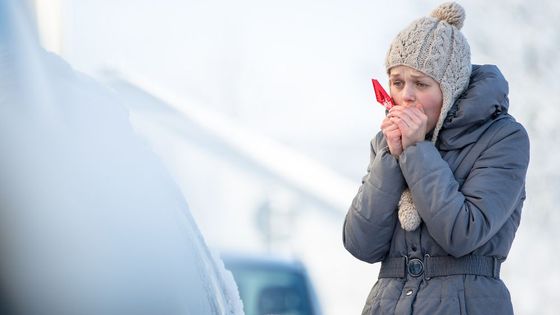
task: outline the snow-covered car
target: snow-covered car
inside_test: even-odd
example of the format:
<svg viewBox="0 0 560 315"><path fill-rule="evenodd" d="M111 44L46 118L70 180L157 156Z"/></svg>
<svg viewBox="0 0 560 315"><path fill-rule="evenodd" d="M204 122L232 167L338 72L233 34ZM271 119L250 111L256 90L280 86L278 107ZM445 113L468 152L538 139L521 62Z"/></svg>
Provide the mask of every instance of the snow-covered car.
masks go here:
<svg viewBox="0 0 560 315"><path fill-rule="evenodd" d="M246 315L262 315L267 314L290 315L317 315L321 313L318 299L312 283L304 265L299 260L279 257L225 253L221 255L225 265L232 273L237 284Z"/></svg>
<svg viewBox="0 0 560 315"><path fill-rule="evenodd" d="M241 304L232 278L211 255L179 188L161 161L132 127L122 98L95 80L76 71L59 56L46 52L40 45L24 1L0 1L0 113L0 258L1 314L84 315L157 315L166 314L189 315L242 315Z"/></svg>

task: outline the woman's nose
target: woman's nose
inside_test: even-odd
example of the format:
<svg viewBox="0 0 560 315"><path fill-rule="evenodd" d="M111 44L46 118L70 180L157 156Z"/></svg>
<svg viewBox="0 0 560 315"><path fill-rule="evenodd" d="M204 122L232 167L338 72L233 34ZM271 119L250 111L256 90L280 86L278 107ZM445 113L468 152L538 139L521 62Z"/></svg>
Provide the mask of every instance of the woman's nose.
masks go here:
<svg viewBox="0 0 560 315"><path fill-rule="evenodd" d="M414 104L415 100L415 92L413 88L406 86L403 90L403 105L410 105Z"/></svg>

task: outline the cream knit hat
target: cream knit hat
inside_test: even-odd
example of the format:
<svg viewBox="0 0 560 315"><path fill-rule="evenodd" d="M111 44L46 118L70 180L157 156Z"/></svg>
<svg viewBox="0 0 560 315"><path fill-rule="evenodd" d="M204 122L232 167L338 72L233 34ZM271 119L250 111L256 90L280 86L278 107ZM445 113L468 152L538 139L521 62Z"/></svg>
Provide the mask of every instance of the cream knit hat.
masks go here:
<svg viewBox="0 0 560 315"><path fill-rule="evenodd" d="M451 106L468 85L471 71L470 49L466 39L460 31L465 19L465 11L460 5L454 2L449 2L441 5L434 10L430 16L421 18L413 22L406 28L398 34L391 44L386 57L386 68L388 73L392 67L403 65L411 67L428 75L440 84L443 96L443 103L440 115L434 130L432 142L436 142L439 131Z"/></svg>
<svg viewBox="0 0 560 315"><path fill-rule="evenodd" d="M406 28L398 34L391 44L386 59L386 68L388 73L392 67L403 65L411 67L428 75L439 83L443 96L441 112L433 132L431 141L435 143L445 119L454 102L467 87L471 73L470 49L466 39L460 31L465 19L465 11L460 5L454 2L448 2L439 6L427 17L421 18L413 22ZM414 204L410 190L406 189L401 196L398 215L402 228L408 231L414 230L422 223Z"/></svg>

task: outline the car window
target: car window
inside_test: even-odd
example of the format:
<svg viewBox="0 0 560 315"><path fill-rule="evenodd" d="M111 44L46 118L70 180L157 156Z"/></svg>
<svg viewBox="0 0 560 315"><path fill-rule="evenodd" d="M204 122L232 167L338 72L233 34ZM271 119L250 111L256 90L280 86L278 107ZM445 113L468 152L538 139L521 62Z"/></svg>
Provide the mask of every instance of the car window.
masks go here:
<svg viewBox="0 0 560 315"><path fill-rule="evenodd" d="M278 314L281 315L304 315L313 314L306 279L301 272L287 268L273 267L267 267L245 266L234 265L228 267L232 272L237 283L246 315Z"/></svg>

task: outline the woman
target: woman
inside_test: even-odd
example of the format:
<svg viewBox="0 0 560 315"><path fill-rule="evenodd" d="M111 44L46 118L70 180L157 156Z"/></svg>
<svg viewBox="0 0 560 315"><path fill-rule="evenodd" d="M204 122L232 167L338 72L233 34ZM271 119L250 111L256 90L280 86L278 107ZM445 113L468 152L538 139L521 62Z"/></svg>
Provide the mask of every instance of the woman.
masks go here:
<svg viewBox="0 0 560 315"><path fill-rule="evenodd" d="M464 9L456 3L445 3L432 12L431 16L418 19L396 36L388 52L386 60L391 95L396 105L388 113L381 125L381 130L371 142L371 157L367 172L347 214L344 225L343 241L347 250L358 259L371 263L382 262L379 278L368 297L362 314L513 314L509 292L499 277L500 266L507 256L519 224L522 205L525 198L525 178L529 160L529 142L525 129L508 114L508 84L496 67L471 65L469 45L460 31L465 17Z"/></svg>

